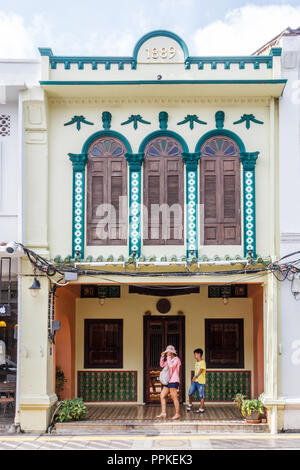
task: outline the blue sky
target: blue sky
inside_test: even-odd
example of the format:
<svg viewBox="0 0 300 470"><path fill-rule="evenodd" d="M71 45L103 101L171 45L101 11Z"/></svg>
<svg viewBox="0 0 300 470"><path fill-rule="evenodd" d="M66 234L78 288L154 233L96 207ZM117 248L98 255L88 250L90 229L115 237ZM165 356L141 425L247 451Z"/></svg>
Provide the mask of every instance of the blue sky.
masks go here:
<svg viewBox="0 0 300 470"><path fill-rule="evenodd" d="M288 26L296 27L300 25L300 0L245 1L241 0L80 0L12 0L6 1L0 0L0 57L37 57L37 46L50 46L55 54L70 55L131 55L134 44L146 32L156 29L166 29L174 31L186 41L191 54L200 55L249 54Z"/></svg>

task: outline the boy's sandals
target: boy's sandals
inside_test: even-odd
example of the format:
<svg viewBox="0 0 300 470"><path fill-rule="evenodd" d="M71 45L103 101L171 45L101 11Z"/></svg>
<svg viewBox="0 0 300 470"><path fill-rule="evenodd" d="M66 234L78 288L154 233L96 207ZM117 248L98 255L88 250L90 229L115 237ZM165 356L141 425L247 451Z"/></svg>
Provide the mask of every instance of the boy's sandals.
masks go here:
<svg viewBox="0 0 300 470"><path fill-rule="evenodd" d="M205 409L202 409L200 408L194 412L199 413L204 413L205 411Z"/></svg>
<svg viewBox="0 0 300 470"><path fill-rule="evenodd" d="M189 412L192 410L192 405L187 405L186 407L186 411Z"/></svg>

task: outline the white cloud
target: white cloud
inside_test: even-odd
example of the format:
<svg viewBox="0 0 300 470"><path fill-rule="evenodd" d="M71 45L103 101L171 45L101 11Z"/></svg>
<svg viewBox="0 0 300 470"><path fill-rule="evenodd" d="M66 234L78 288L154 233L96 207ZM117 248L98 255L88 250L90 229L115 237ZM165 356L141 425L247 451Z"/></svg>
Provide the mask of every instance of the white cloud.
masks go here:
<svg viewBox="0 0 300 470"><path fill-rule="evenodd" d="M18 58L35 57L35 47L32 33L26 28L22 17L14 14L7 14L1 11L0 12L0 58Z"/></svg>
<svg viewBox="0 0 300 470"><path fill-rule="evenodd" d="M224 20L220 20L213 22L202 28L197 30L194 36L194 40L196 47L196 54L201 55L247 55L252 53L257 49L289 26L293 28L300 26L300 7L295 7L288 5L273 5L263 6L249 5L244 7L231 10L226 14Z"/></svg>

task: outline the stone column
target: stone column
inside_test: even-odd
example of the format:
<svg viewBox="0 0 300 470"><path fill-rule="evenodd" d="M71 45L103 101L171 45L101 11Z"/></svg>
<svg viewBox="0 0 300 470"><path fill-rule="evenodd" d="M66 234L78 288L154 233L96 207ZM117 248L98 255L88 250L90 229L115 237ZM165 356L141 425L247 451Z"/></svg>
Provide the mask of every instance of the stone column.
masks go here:
<svg viewBox="0 0 300 470"><path fill-rule="evenodd" d="M240 152L240 160L243 166L243 218L244 240L244 255L245 257L249 252L254 259L256 256L256 222L255 199L255 167L259 152Z"/></svg>
<svg viewBox="0 0 300 470"><path fill-rule="evenodd" d="M141 256L141 217L141 170L144 157L144 153L131 154L126 152L125 156L129 166L129 255L139 257Z"/></svg>
<svg viewBox="0 0 300 470"><path fill-rule="evenodd" d="M21 336L20 337L20 357L18 366L20 370L20 426L23 431L45 432L49 424L53 410L53 406L57 400L55 392L53 362L53 345L49 342L48 333L48 316L49 282L46 276L36 273L38 279L40 283L40 290L36 296L32 296L32 290L29 289L32 284L34 278L32 268L27 259L23 259L22 268L22 315L20 325Z"/></svg>
<svg viewBox="0 0 300 470"><path fill-rule="evenodd" d="M186 253L187 259L193 257L198 257L198 162L200 158L200 152L190 153L183 152L182 155L186 170L186 226L185 230L186 236Z"/></svg>
<svg viewBox="0 0 300 470"><path fill-rule="evenodd" d="M74 154L70 153L68 154L73 166L73 193L72 216L72 258L79 257L84 260L84 244L85 222L85 218L84 214L85 210L85 168L87 161L87 154Z"/></svg>

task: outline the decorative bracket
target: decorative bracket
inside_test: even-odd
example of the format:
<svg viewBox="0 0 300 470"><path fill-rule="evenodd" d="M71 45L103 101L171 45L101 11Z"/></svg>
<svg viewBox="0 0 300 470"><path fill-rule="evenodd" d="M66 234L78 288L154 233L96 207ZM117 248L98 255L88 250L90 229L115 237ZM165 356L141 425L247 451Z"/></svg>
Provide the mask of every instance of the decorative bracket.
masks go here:
<svg viewBox="0 0 300 470"><path fill-rule="evenodd" d="M138 114L139 115L131 115L128 119L127 121L121 123L121 125L126 125L132 122L133 122L133 126L136 131L138 127L138 122L145 124L146 124L150 125L151 123L142 119L142 116Z"/></svg>
<svg viewBox="0 0 300 470"><path fill-rule="evenodd" d="M221 129L224 127L225 114L224 111L220 110L215 113L216 128Z"/></svg>
<svg viewBox="0 0 300 470"><path fill-rule="evenodd" d="M246 122L246 128L249 129L250 127L250 123L251 121L258 124L264 124L264 122L259 120L255 119L255 116L252 114L244 114L242 115L240 120L236 121L233 123L234 125L239 124L243 122Z"/></svg>
<svg viewBox="0 0 300 470"><path fill-rule="evenodd" d="M181 125L187 123L188 121L190 125L190 129L193 130L194 126L194 122L199 123L197 124L202 124L206 125L208 123L200 120L197 115L187 115L184 119L184 120L177 123L177 125Z"/></svg>
<svg viewBox="0 0 300 470"><path fill-rule="evenodd" d="M168 113L164 111L161 111L159 114L159 126L161 130L166 130L168 126Z"/></svg>
<svg viewBox="0 0 300 470"><path fill-rule="evenodd" d="M102 121L103 129L108 130L111 128L111 122L112 116L110 112L109 111L106 111L102 112Z"/></svg>
<svg viewBox="0 0 300 470"><path fill-rule="evenodd" d="M64 126L68 126L73 124L76 123L76 127L78 131L81 129L81 124L83 123L89 125L94 125L94 123L87 121L84 116L80 115L80 116L75 115L70 121L64 124Z"/></svg>

